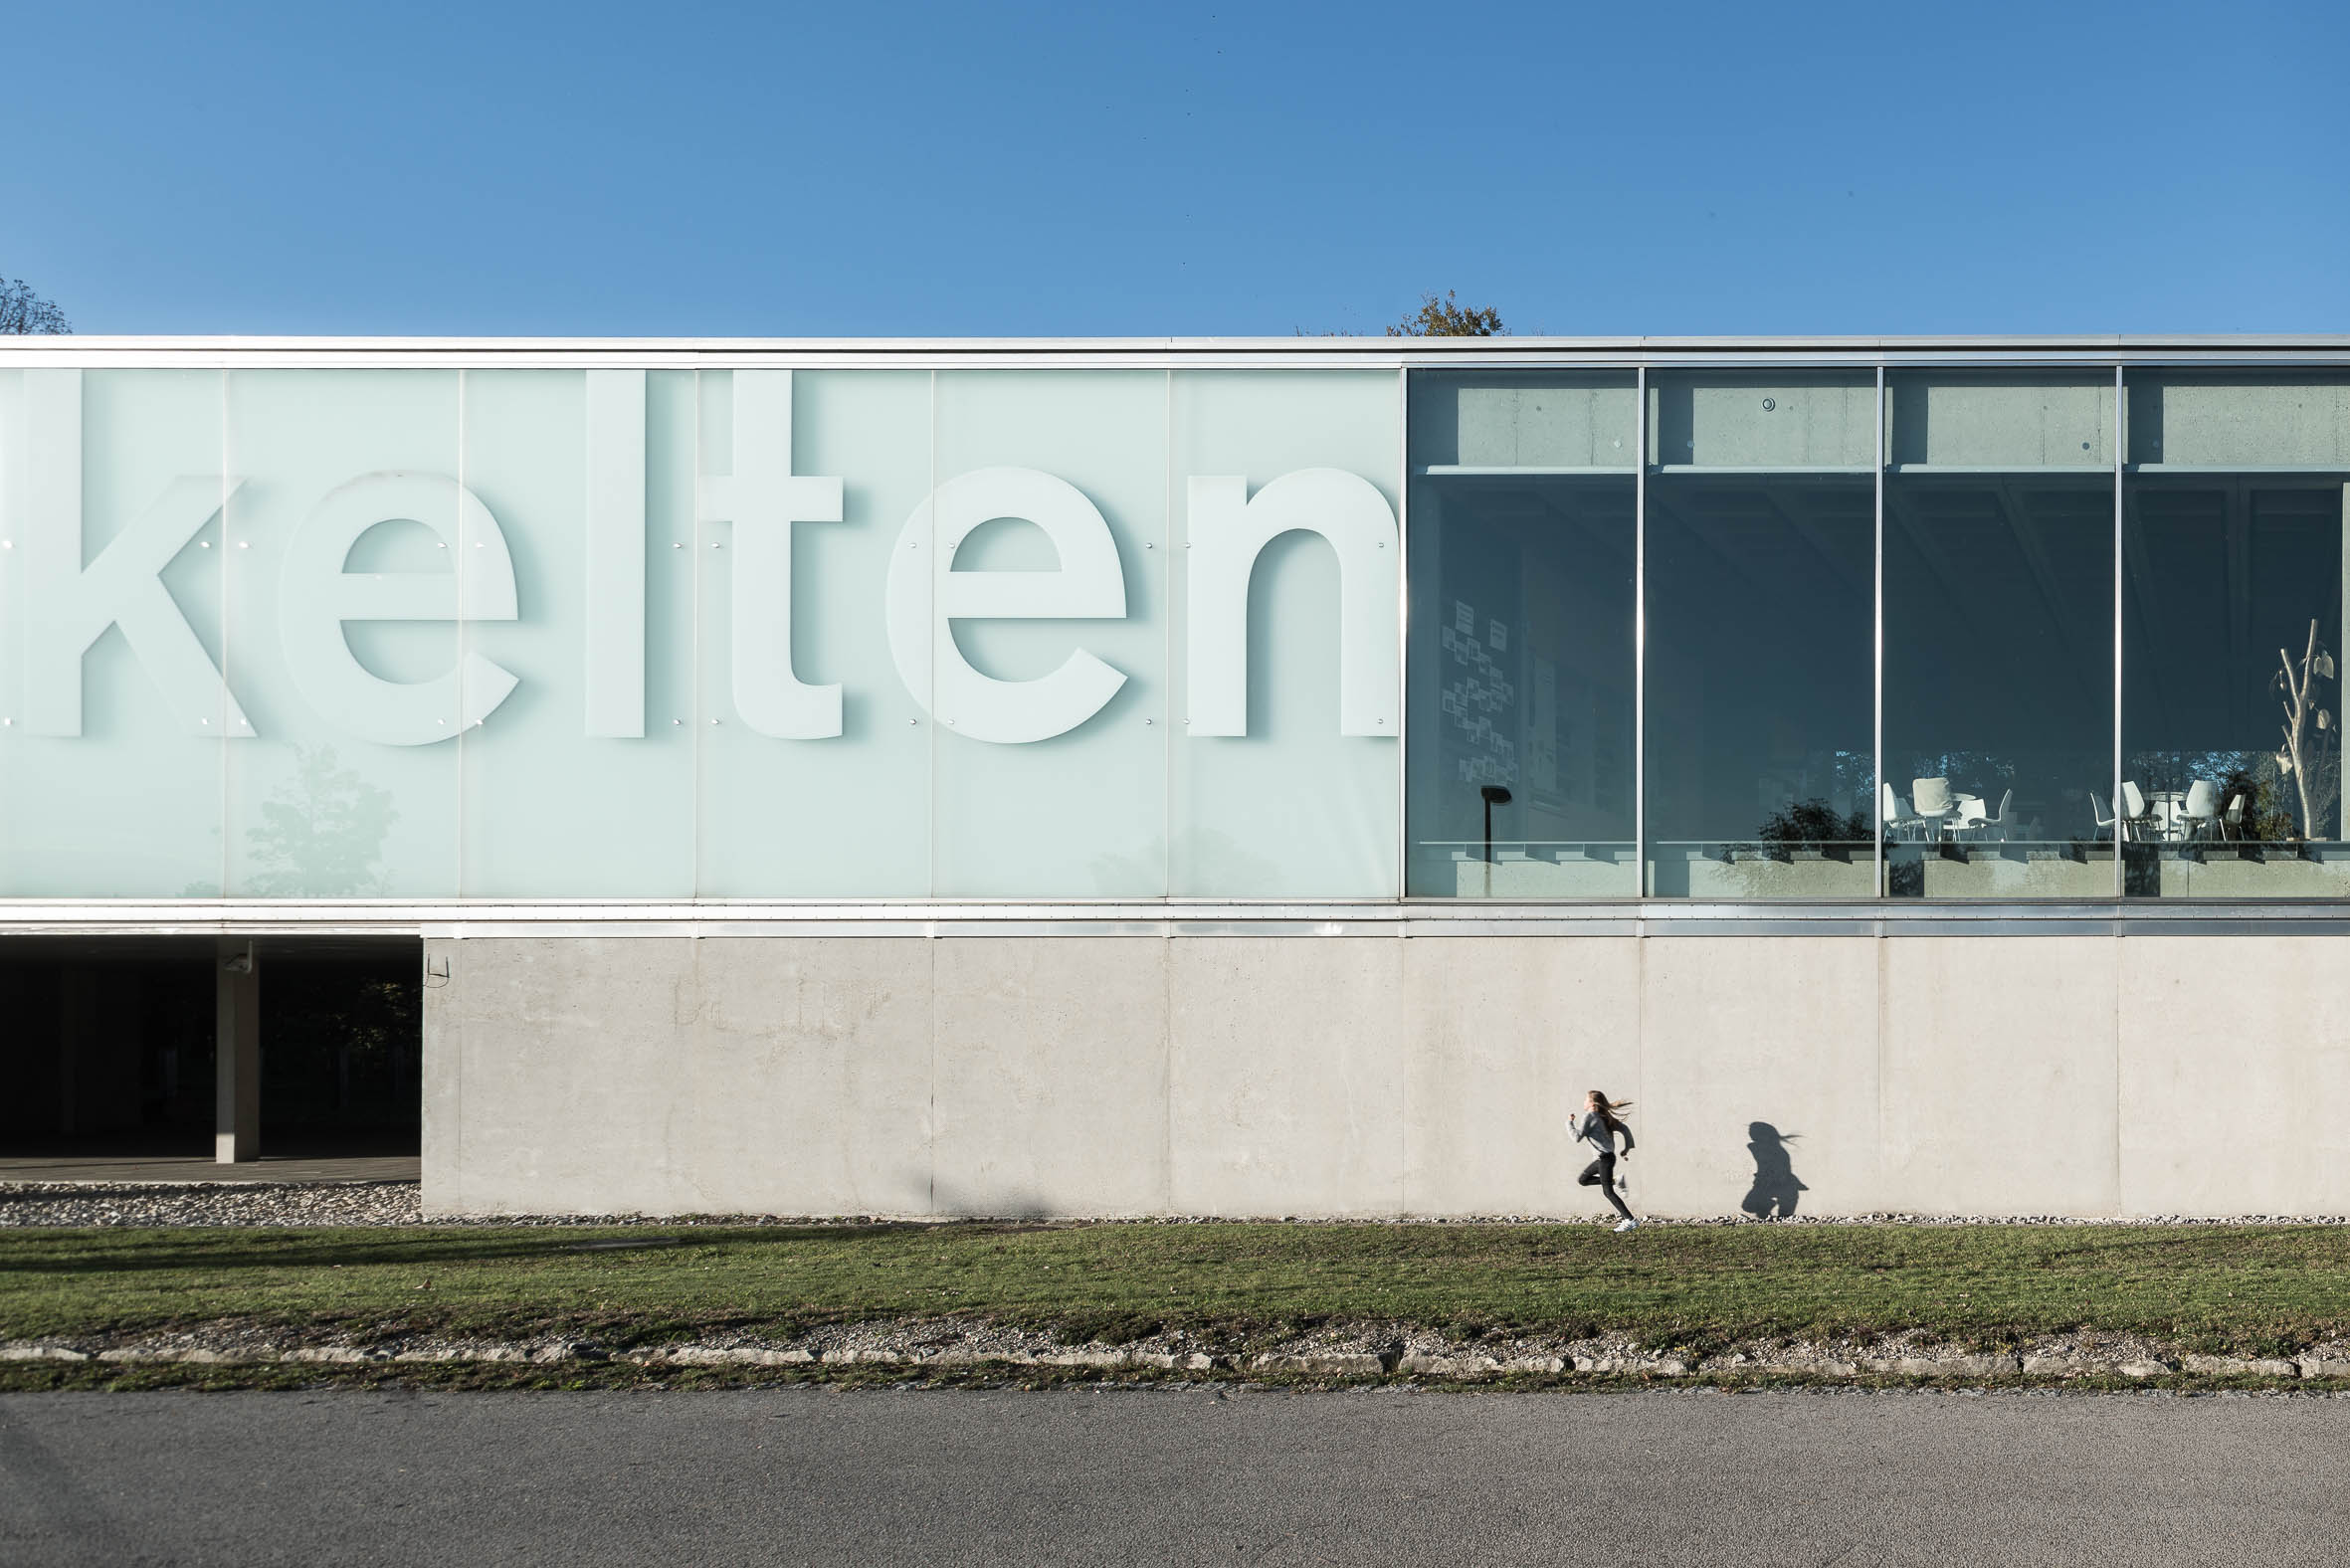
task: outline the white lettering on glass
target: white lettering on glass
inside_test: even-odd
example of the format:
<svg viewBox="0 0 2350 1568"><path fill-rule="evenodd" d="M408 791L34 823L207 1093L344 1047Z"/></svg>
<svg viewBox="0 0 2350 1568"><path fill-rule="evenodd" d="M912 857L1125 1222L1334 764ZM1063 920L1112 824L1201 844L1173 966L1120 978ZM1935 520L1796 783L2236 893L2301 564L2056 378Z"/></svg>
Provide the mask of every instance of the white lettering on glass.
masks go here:
<svg viewBox="0 0 2350 1568"><path fill-rule="evenodd" d="M27 723L32 733L68 737L82 734L85 654L110 626L119 626L132 655L160 688L181 729L199 735L252 736L252 726L159 575L222 507L238 483L215 476L179 476L85 567L84 563L82 374L78 369L35 368L24 371L27 535Z"/></svg>
<svg viewBox="0 0 2350 1568"><path fill-rule="evenodd" d="M1339 732L1348 735L1395 735L1398 731L1400 634L1395 516L1378 489L1358 475L1333 469L1307 469L1280 476L1250 497L1245 477L1197 476L1188 481L1188 733L1194 736L1241 736L1248 733L1248 609L1251 578L1258 556L1273 538L1292 529L1313 532L1328 540L1337 554L1339 573Z"/></svg>
<svg viewBox="0 0 2350 1568"><path fill-rule="evenodd" d="M1095 715L1125 683L1126 676L1080 647L1048 676L1020 682L996 681L970 666L955 644L951 623L958 619L1121 619L1127 614L1122 568L1114 538L1096 506L1074 485L1034 469L1005 467L973 471L942 484L910 514L892 552L885 593L885 626L893 663L910 695L928 712L967 737L998 743L1034 742L1067 733ZM1059 566L1051 571L954 570L953 550L975 527L998 518L1026 519L1044 531L1058 552Z"/></svg>
<svg viewBox="0 0 2350 1568"><path fill-rule="evenodd" d="M646 379L644 370L592 370L585 372L586 504L584 561L586 580L584 663L585 724L589 736L632 738L644 735L646 648Z"/></svg>
<svg viewBox="0 0 2350 1568"><path fill-rule="evenodd" d="M730 614L732 690L737 711L754 731L780 739L837 738L843 731L843 688L839 684L811 685L800 681L793 666L793 524L800 522L840 522L845 512L842 481L836 477L795 477L792 473L792 371L735 371L732 376L734 473L730 481L703 481L700 520L733 522Z"/></svg>
<svg viewBox="0 0 2350 1568"><path fill-rule="evenodd" d="M479 498L447 475L378 472L356 479L328 493L299 525L289 543L280 584L281 634L290 671L304 698L323 715L362 738L393 745L430 745L482 721L512 692L518 678L478 653L468 652L444 675L418 684L387 681L366 670L350 648L342 627L353 620L511 621L518 617L513 566L502 530ZM353 573L345 568L354 544L380 522L411 520L431 529L452 552L454 571Z"/></svg>

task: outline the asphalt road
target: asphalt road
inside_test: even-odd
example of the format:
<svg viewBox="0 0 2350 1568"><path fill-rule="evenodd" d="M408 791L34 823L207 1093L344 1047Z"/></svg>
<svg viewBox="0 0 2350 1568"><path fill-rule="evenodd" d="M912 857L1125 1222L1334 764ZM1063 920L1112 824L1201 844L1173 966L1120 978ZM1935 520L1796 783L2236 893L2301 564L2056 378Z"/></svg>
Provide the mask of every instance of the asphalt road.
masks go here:
<svg viewBox="0 0 2350 1568"><path fill-rule="evenodd" d="M724 1393L535 1394L97 1394L0 1396L0 1563L71 1564L1211 1563L1832 1565L2328 1564L2350 1562L2350 1400L1911 1394L1514 1395L1432 1392L1228 1393L1193 1388L1039 1393L794 1389Z"/></svg>

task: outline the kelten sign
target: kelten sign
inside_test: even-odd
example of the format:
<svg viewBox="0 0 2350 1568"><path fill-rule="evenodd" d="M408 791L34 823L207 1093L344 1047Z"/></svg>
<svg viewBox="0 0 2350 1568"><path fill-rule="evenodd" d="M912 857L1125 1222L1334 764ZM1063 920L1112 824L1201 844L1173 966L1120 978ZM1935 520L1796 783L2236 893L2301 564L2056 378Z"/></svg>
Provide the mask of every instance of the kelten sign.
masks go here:
<svg viewBox="0 0 2350 1568"><path fill-rule="evenodd" d="M1381 373L353 368L0 371L0 676L10 832L0 892L240 893L238 862L273 816L334 817L319 790L369 799L386 828L362 875L262 878L282 891L676 893L679 874L582 876L573 852L549 841L475 879L565 817L645 829L646 812L685 816L692 889L731 895L1168 892L1199 867L1201 892L1390 892L1401 629L1396 377ZM68 864L24 826L33 812L70 828L130 778L180 779L213 807L204 840ZM766 800L765 833L873 845L865 860L811 851L733 884L723 823L737 783ZM1009 771L951 748L1045 748ZM450 853L398 843L430 818ZM959 819L997 798L994 830Z"/></svg>

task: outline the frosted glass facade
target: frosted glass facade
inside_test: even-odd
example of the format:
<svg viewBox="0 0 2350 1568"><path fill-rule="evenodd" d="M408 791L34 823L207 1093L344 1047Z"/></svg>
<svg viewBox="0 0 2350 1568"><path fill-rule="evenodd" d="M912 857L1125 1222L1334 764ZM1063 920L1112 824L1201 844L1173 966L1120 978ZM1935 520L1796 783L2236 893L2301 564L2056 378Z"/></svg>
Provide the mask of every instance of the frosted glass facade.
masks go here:
<svg viewBox="0 0 2350 1568"><path fill-rule="evenodd" d="M250 898L1372 898L1397 896L1401 391L1395 372L945 370L181 369L0 369L0 896Z"/></svg>

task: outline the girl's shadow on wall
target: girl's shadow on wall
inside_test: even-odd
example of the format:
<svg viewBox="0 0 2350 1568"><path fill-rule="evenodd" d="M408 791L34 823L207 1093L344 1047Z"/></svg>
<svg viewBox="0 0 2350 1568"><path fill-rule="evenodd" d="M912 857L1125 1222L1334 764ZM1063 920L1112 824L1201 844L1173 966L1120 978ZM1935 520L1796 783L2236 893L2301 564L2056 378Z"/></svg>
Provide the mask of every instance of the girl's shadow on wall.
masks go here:
<svg viewBox="0 0 2350 1568"><path fill-rule="evenodd" d="M1740 1205L1744 1212L1758 1218L1789 1218L1795 1214L1800 1194L1808 1188L1793 1172L1788 1141L1800 1135L1782 1135L1770 1122L1750 1122L1748 1148L1755 1165L1752 1186Z"/></svg>

